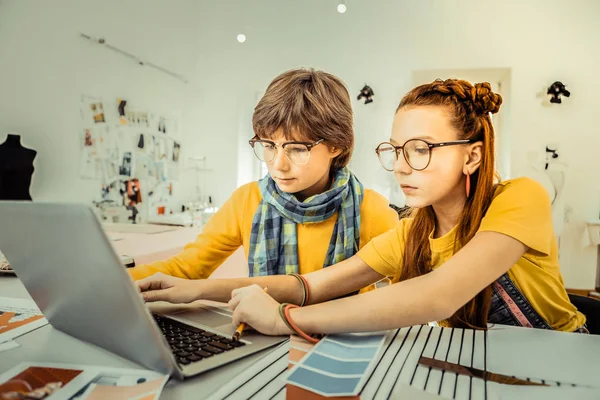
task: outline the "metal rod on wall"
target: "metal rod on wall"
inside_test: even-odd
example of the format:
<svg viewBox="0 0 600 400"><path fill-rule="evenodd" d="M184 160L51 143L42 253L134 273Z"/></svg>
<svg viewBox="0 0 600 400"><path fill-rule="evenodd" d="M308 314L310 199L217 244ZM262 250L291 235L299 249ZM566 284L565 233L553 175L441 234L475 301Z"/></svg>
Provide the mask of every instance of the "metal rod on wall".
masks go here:
<svg viewBox="0 0 600 400"><path fill-rule="evenodd" d="M80 32L80 36L88 40L98 44L102 45L111 50L132 59L138 64L142 66L148 66L152 68L156 69L173 77L180 80L185 83L188 83L188 80L183 76L179 74L175 73L153 63L146 61L141 60L140 58L128 52L111 45L107 43L104 38L95 38Z"/></svg>

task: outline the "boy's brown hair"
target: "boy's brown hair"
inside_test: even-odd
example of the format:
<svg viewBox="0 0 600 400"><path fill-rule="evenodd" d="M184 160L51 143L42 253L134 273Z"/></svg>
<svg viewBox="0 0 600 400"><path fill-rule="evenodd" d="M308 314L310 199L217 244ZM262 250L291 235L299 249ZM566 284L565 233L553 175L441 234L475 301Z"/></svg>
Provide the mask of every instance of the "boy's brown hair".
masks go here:
<svg viewBox="0 0 600 400"><path fill-rule="evenodd" d="M301 68L288 71L278 76L271 82L263 96L255 108L253 118L253 127L255 134L261 138L270 138L275 131L282 127L285 137L290 140L313 141L324 139L326 144L342 151L332 162L332 170L344 167L349 163L354 144L353 114L351 102L347 88L341 80L335 76L325 72L312 69Z"/></svg>

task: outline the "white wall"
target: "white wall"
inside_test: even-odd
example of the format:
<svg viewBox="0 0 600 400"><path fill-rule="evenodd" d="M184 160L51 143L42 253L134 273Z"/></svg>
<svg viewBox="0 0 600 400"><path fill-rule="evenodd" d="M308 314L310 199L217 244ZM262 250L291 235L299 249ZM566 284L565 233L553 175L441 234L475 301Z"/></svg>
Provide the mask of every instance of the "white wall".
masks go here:
<svg viewBox="0 0 600 400"><path fill-rule="evenodd" d="M72 1L34 2L7 0L0 3L0 91L11 95L0 97L0 131L17 130L27 137L26 143L42 151L32 193L39 198L88 200L96 186L82 183L76 176L76 113L80 92L146 98L151 106L164 106L182 113L187 152L209 156L208 165L216 171L207 184L220 204L238 183L239 160L251 161L240 144L250 130L243 124L255 102L255 92L262 92L272 78L290 67L311 66L336 74L346 81L354 98L365 81L374 88L376 101L366 107L355 100L356 126L356 152L351 164L366 186L383 187L390 181L378 164L373 151L378 142L388 137L394 110L402 95L411 88L412 74L415 70L510 68L510 115L502 129L510 134L511 177L527 172L527 152L542 151L549 140L561 144L561 158L569 165L565 202L573 208L561 242L561 261L566 284L571 287L593 287L596 249L582 247L583 220L597 218L600 211L600 157L596 156L600 143L594 110L600 105L596 72L600 71L599 26L600 2L593 0L508 0L503 2L474 0L370 1L347 0L347 14L337 14L334 0L277 1L271 0L241 1L106 2ZM162 74L139 68L127 61L77 39L79 30L102 36L189 77L192 83L183 85ZM536 95L556 79L567 83L573 95L559 107L544 107ZM242 45L234 40L239 31L247 35L248 41Z"/></svg>
<svg viewBox="0 0 600 400"><path fill-rule="evenodd" d="M228 176L235 176L236 167L214 152L214 148L224 148L227 139L203 122L201 111L228 100L217 95L209 99L199 85L204 79L194 80L188 85L155 69L138 66L134 61L79 37L80 32L93 36L106 38L107 42L170 70L197 78L199 50L195 47L198 33L196 14L200 12L194 2L180 3L186 7L171 7L163 2L146 3L126 2L99 3L71 1L10 1L0 2L0 138L2 142L5 134L12 131L22 135L24 145L38 150L31 192L35 200L91 202L99 197L100 181L79 178L79 137L82 127L79 115L81 94L107 99L106 107L116 107L116 97L123 97L140 108L181 117L184 144L182 159L187 167L187 157L207 155L207 167L217 168ZM175 191L185 197L194 192L195 174L193 170L183 169L181 183L175 185ZM236 186L233 181L215 196L221 203ZM233 148L232 161L237 150Z"/></svg>

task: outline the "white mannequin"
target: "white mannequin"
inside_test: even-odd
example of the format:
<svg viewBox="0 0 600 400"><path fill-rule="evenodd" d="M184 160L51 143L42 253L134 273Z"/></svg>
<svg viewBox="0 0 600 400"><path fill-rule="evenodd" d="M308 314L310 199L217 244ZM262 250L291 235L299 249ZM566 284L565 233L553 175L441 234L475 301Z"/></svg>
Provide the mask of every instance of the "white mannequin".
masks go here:
<svg viewBox="0 0 600 400"><path fill-rule="evenodd" d="M527 175L541 183L548 192L552 205L552 216L554 232L558 240L564 228L565 217L564 190L566 177L565 173L568 165L560 161L560 157L553 158L551 153L547 151L545 161L539 157L539 153L528 153L528 158L530 171ZM554 145L548 147L553 150L558 147Z"/></svg>

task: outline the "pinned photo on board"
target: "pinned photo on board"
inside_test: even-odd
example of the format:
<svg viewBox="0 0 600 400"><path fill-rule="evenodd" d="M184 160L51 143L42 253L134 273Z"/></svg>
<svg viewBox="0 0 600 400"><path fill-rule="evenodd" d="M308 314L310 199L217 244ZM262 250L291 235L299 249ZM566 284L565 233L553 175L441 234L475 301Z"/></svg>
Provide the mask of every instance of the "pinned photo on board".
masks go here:
<svg viewBox="0 0 600 400"><path fill-rule="evenodd" d="M79 165L80 176L84 178L95 179L101 176L102 172L102 168L100 158L98 140L99 131L91 127L91 129L83 129L83 132L81 133L80 146L81 151L80 156L80 167Z"/></svg>
<svg viewBox="0 0 600 400"><path fill-rule="evenodd" d="M119 169L119 174L122 176L131 176L132 174L132 153L130 152L125 152L123 155L122 163Z"/></svg>
<svg viewBox="0 0 600 400"><path fill-rule="evenodd" d="M158 131L159 131L166 134L167 132L166 119L163 117L159 117L158 127Z"/></svg>
<svg viewBox="0 0 600 400"><path fill-rule="evenodd" d="M92 135L89 129L85 129L84 132L84 147L90 147L94 145L94 141L92 137Z"/></svg>
<svg viewBox="0 0 600 400"><path fill-rule="evenodd" d="M125 109L127 104L127 101L123 99L117 99L117 107L119 115L119 121L121 125L125 125L127 124L126 111Z"/></svg>
<svg viewBox="0 0 600 400"><path fill-rule="evenodd" d="M180 145L178 142L174 142L173 146L172 161L175 161L173 162L177 163L179 162L180 154Z"/></svg>
<svg viewBox="0 0 600 400"><path fill-rule="evenodd" d="M141 189L140 181L136 178L126 181L127 188L127 192L128 206L134 206L142 202Z"/></svg>
<svg viewBox="0 0 600 400"><path fill-rule="evenodd" d="M93 117L95 123L104 123L105 121L103 106L101 102L96 102L98 103L91 103L90 106L90 110L92 111Z"/></svg>

